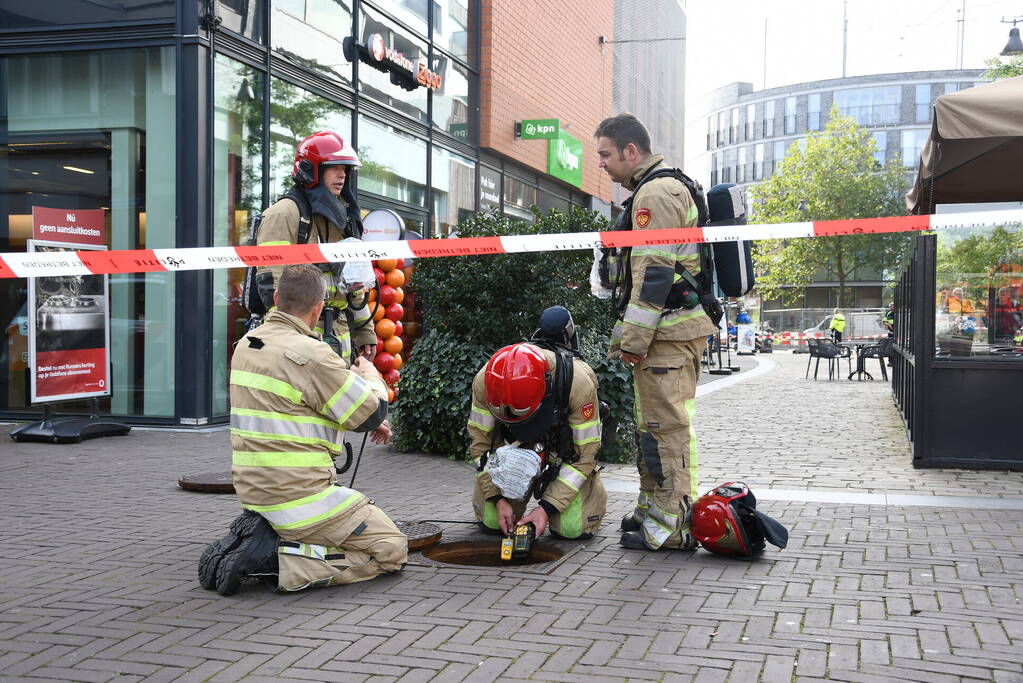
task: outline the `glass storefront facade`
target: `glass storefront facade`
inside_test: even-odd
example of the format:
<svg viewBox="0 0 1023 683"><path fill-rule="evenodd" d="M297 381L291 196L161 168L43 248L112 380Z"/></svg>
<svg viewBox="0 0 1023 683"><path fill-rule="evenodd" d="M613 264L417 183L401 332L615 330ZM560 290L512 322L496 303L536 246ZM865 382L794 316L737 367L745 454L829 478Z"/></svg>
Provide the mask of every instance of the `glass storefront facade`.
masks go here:
<svg viewBox="0 0 1023 683"><path fill-rule="evenodd" d="M295 149L300 141L315 130L330 129L355 142L364 163L357 180L362 209L389 208L399 213L408 227L428 237L442 237L479 208L478 87L478 2L474 0L217 0L125 0L115 3L56 0L40 3L0 0L0 132L6 152L0 163L4 186L0 202L0 252L23 252L32 233L32 207L103 210L110 250L239 245L247 240L251 218L288 190ZM199 425L227 421L229 357L248 317L240 302L243 269L182 273L143 273L110 277L112 396L100 402L100 411L138 423ZM27 281L0 278L0 418L24 419L42 411L27 401ZM377 34L388 48L439 76L434 88L402 85L392 74L346 57L345 39L364 45ZM54 406L59 413L85 412L90 408L85 401Z"/></svg>

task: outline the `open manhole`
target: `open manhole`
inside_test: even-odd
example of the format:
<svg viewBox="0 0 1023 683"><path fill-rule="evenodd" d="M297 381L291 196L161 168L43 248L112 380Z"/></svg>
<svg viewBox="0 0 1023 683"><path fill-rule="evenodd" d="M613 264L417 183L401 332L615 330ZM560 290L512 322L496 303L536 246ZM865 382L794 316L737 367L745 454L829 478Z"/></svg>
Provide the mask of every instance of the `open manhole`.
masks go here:
<svg viewBox="0 0 1023 683"><path fill-rule="evenodd" d="M492 536L472 537L434 545L423 550L416 556L410 556L409 564L421 566L471 568L491 570L513 569L521 572L541 574L548 574L585 546L585 543L545 540L534 542L529 556L506 561L500 558L500 538Z"/></svg>

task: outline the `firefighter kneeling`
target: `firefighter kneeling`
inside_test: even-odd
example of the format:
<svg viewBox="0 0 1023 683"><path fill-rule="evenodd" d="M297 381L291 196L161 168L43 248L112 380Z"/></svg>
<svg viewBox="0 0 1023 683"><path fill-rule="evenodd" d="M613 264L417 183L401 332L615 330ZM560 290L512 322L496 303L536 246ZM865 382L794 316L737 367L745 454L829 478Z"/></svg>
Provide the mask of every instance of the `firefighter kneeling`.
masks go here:
<svg viewBox="0 0 1023 683"><path fill-rule="evenodd" d="M607 496L595 464L601 441L601 420L595 372L573 352L568 342L576 337L569 312L560 306L545 310L541 325L555 320L564 333L563 344L553 343L538 332L531 343L514 344L498 350L473 379L471 412L467 426L471 441L470 454L480 462L472 498L477 524L490 534L508 534L518 525L533 523L539 538L549 525L553 536L568 539L588 539L596 532L605 513ZM524 515L530 494L538 501L537 507Z"/></svg>

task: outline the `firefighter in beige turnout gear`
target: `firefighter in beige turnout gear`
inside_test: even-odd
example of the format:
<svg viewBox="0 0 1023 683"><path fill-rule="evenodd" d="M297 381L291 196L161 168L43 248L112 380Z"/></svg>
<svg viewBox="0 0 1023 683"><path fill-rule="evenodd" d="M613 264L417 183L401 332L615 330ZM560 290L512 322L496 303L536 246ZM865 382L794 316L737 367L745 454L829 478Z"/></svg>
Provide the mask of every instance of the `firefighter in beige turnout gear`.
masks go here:
<svg viewBox="0 0 1023 683"><path fill-rule="evenodd" d="M596 457L602 440L596 373L584 362L573 357L568 402L562 401L567 419L559 418L556 374L558 362L553 351L522 343L500 349L473 379L471 409L467 427L471 441L469 454L478 461L488 452L506 443L534 450L545 450L546 460L538 481L548 480L539 496L537 508L524 515L530 494L518 499L506 499L483 465L479 465L473 493L473 507L478 524L486 531L508 533L514 525L534 522L538 537L548 525L556 536L571 539L587 539L597 531L606 511L607 496L596 466ZM528 488L537 494L536 482Z"/></svg>
<svg viewBox="0 0 1023 683"><path fill-rule="evenodd" d="M323 307L324 285L319 269L309 264L284 268L275 298L278 308L268 314L264 324L248 332L239 342L233 355L230 379L231 407L232 476L241 507L262 517L281 540L276 550L279 589L286 590L358 582L401 569L407 558L407 539L386 515L360 492L338 485L333 458L341 453L343 431L369 432L377 444L389 441L386 387L372 363L361 357L352 368L311 330ZM200 563L200 579L207 588L215 572L217 590L223 594L233 593L243 576L271 572L265 557L255 557L254 542L229 536L208 549L207 567ZM260 530L247 528L242 517L231 528L238 537L236 525L258 538Z"/></svg>
<svg viewBox="0 0 1023 683"><path fill-rule="evenodd" d="M613 330L609 357L619 357L633 368L640 490L635 511L622 521L622 546L634 549L695 549L696 543L689 533L687 514L698 495L696 435L693 426L695 411L695 388L701 369L700 358L707 344L707 336L718 331L699 303L690 298L681 307L666 307L670 293L684 285L681 267L696 275L701 267L697 244L668 244L625 250L622 271L626 284L621 318ZM650 152L649 134L635 117L624 114L602 121L595 134L600 167L627 189L635 189L649 172L664 167L663 157ZM695 227L698 211L685 185L673 177L658 177L643 184L631 199L625 219L631 219L632 230Z"/></svg>
<svg viewBox="0 0 1023 683"><path fill-rule="evenodd" d="M341 241L355 232L361 234L359 211L351 185L351 173L361 165L354 149L335 133L322 130L307 137L299 146L294 163L293 177L296 187L263 212L257 235L257 246L280 246L298 244L303 219L298 202L305 202L310 210L309 224L305 226L308 236L306 243L315 244ZM340 341L342 357L348 358L353 346L372 361L375 354L376 336L366 293L351 294L346 292L336 275L326 272L327 286L326 305L337 310L332 333ZM257 278L260 294L268 308L283 266L258 266ZM350 330L349 315L354 326ZM314 326L314 331L323 331Z"/></svg>

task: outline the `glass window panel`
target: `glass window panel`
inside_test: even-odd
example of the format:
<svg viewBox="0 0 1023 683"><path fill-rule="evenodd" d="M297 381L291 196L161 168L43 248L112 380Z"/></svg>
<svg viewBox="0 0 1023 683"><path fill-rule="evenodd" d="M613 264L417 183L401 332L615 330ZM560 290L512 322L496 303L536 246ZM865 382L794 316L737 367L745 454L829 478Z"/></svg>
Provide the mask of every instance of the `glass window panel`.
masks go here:
<svg viewBox="0 0 1023 683"><path fill-rule="evenodd" d="M476 3L472 0L438 0L434 4L433 43L455 56L471 64L475 64L475 17L470 14Z"/></svg>
<svg viewBox="0 0 1023 683"><path fill-rule="evenodd" d="M360 192L369 192L419 206L426 206L426 173L427 153L426 142L389 125L361 116L359 126L358 149L362 163L358 176Z"/></svg>
<svg viewBox="0 0 1023 683"><path fill-rule="evenodd" d="M821 129L821 93L813 93L808 96L808 129L816 131Z"/></svg>
<svg viewBox="0 0 1023 683"><path fill-rule="evenodd" d="M176 15L176 0L119 0L115 2L84 2L80 0L46 0L39 2L31 2L24 0L0 0L0 28L12 28L101 23L125 21L140 21L160 19L174 19Z"/></svg>
<svg viewBox="0 0 1023 683"><path fill-rule="evenodd" d="M250 221L262 208L262 170L263 72L218 54L215 65L214 100L213 181L214 199L213 222L213 246L238 246L247 238ZM228 364L234 344L245 332L247 314L241 303L241 291L246 269L217 269L213 271L213 368L211 383L213 415L226 415L228 411Z"/></svg>
<svg viewBox="0 0 1023 683"><path fill-rule="evenodd" d="M841 90L835 91L834 98L840 114L850 116L863 126L892 125L899 123L899 110L901 99L901 86L887 86Z"/></svg>
<svg viewBox="0 0 1023 683"><path fill-rule="evenodd" d="M447 237L461 221L471 217L475 212L475 181L476 165L473 160L435 146L432 153L433 221L433 231L431 237Z"/></svg>
<svg viewBox="0 0 1023 683"><path fill-rule="evenodd" d="M425 123L427 119L428 88L421 86L409 91L392 82L390 73L380 71L363 61L359 66L359 89L371 97ZM385 46L400 53L415 65L427 61L427 47L425 42L408 34L382 15L361 4L359 38L361 44L367 44L371 35L378 34L383 38Z"/></svg>
<svg viewBox="0 0 1023 683"><path fill-rule="evenodd" d="M32 237L32 207L102 210L107 231L106 245L112 249L147 249L176 247L176 82L174 48L159 48L22 55L0 59L0 129L5 130L4 201L7 216L0 216L0 251L26 251L26 239ZM114 415L164 417L175 415L175 276L169 273L138 273L109 277L110 358L113 369L111 398L100 399L100 410ZM26 411L24 354L28 338L21 334L20 321L27 321L24 281L9 278L0 285L0 351L0 410ZM87 411L85 402L62 403L61 411Z"/></svg>
<svg viewBox="0 0 1023 683"><path fill-rule="evenodd" d="M785 108L784 131L787 135L796 132L796 119L797 99L793 96L785 98Z"/></svg>
<svg viewBox="0 0 1023 683"><path fill-rule="evenodd" d="M270 168L265 170L270 176L270 196L266 199L271 202L288 191L294 185L291 178L295 152L299 143L306 137L317 130L332 130L347 140L351 140L351 112L339 104L316 95L288 82L275 78L271 82L271 128L270 132L271 152Z"/></svg>
<svg viewBox="0 0 1023 683"><path fill-rule="evenodd" d="M265 16L262 8L265 3L261 0L219 0L217 7L218 13L222 20L222 28L244 36L252 40L261 42L264 37L264 26Z"/></svg>
<svg viewBox="0 0 1023 683"><path fill-rule="evenodd" d="M764 145L760 143L754 146L754 168L753 172L754 176L753 180L758 180L763 177L764 167Z"/></svg>
<svg viewBox="0 0 1023 683"><path fill-rule="evenodd" d="M911 169L917 168L919 164L921 151L929 135L929 129L917 129L913 130L903 130L901 133L901 153L903 164L906 168Z"/></svg>
<svg viewBox="0 0 1023 683"><path fill-rule="evenodd" d="M1023 328L1023 229L998 226L943 230L937 235L935 310L935 328L938 356L986 356L1014 346L1014 338Z"/></svg>
<svg viewBox="0 0 1023 683"><path fill-rule="evenodd" d="M351 0L270 0L272 5L271 26L271 40L275 51L295 64L313 71L333 80L348 84L352 83L352 64L345 59L342 50L342 40L351 34L352 28Z"/></svg>
<svg viewBox="0 0 1023 683"><path fill-rule="evenodd" d="M918 84L915 88L915 122L920 123L925 123L930 121L931 111L931 84Z"/></svg>
<svg viewBox="0 0 1023 683"><path fill-rule="evenodd" d="M775 101L772 100L765 103L765 116L763 124L764 137L775 135L774 134Z"/></svg>
<svg viewBox="0 0 1023 683"><path fill-rule="evenodd" d="M507 215L526 221L532 222L534 217L530 209L538 203L537 188L529 183L511 175L506 175L504 179L504 210Z"/></svg>
<svg viewBox="0 0 1023 683"><path fill-rule="evenodd" d="M746 139L753 139L756 133L755 118L755 104L751 104L746 106L746 124L745 122Z"/></svg>
<svg viewBox="0 0 1023 683"><path fill-rule="evenodd" d="M435 127L458 139L475 144L477 136L475 110L470 101L470 79L475 78L475 74L446 56L434 56L432 70L441 76L441 87L433 92L433 123Z"/></svg>
<svg viewBox="0 0 1023 683"><path fill-rule="evenodd" d="M876 148L874 155L875 165L879 168L884 166L886 161L887 143L887 133L882 131L872 133Z"/></svg>
<svg viewBox="0 0 1023 683"><path fill-rule="evenodd" d="M428 8L429 0L376 0L375 4L389 14L425 37L428 33Z"/></svg>
<svg viewBox="0 0 1023 683"><path fill-rule="evenodd" d="M946 95L952 93L957 92L959 88L957 83L944 83L944 91Z"/></svg>

